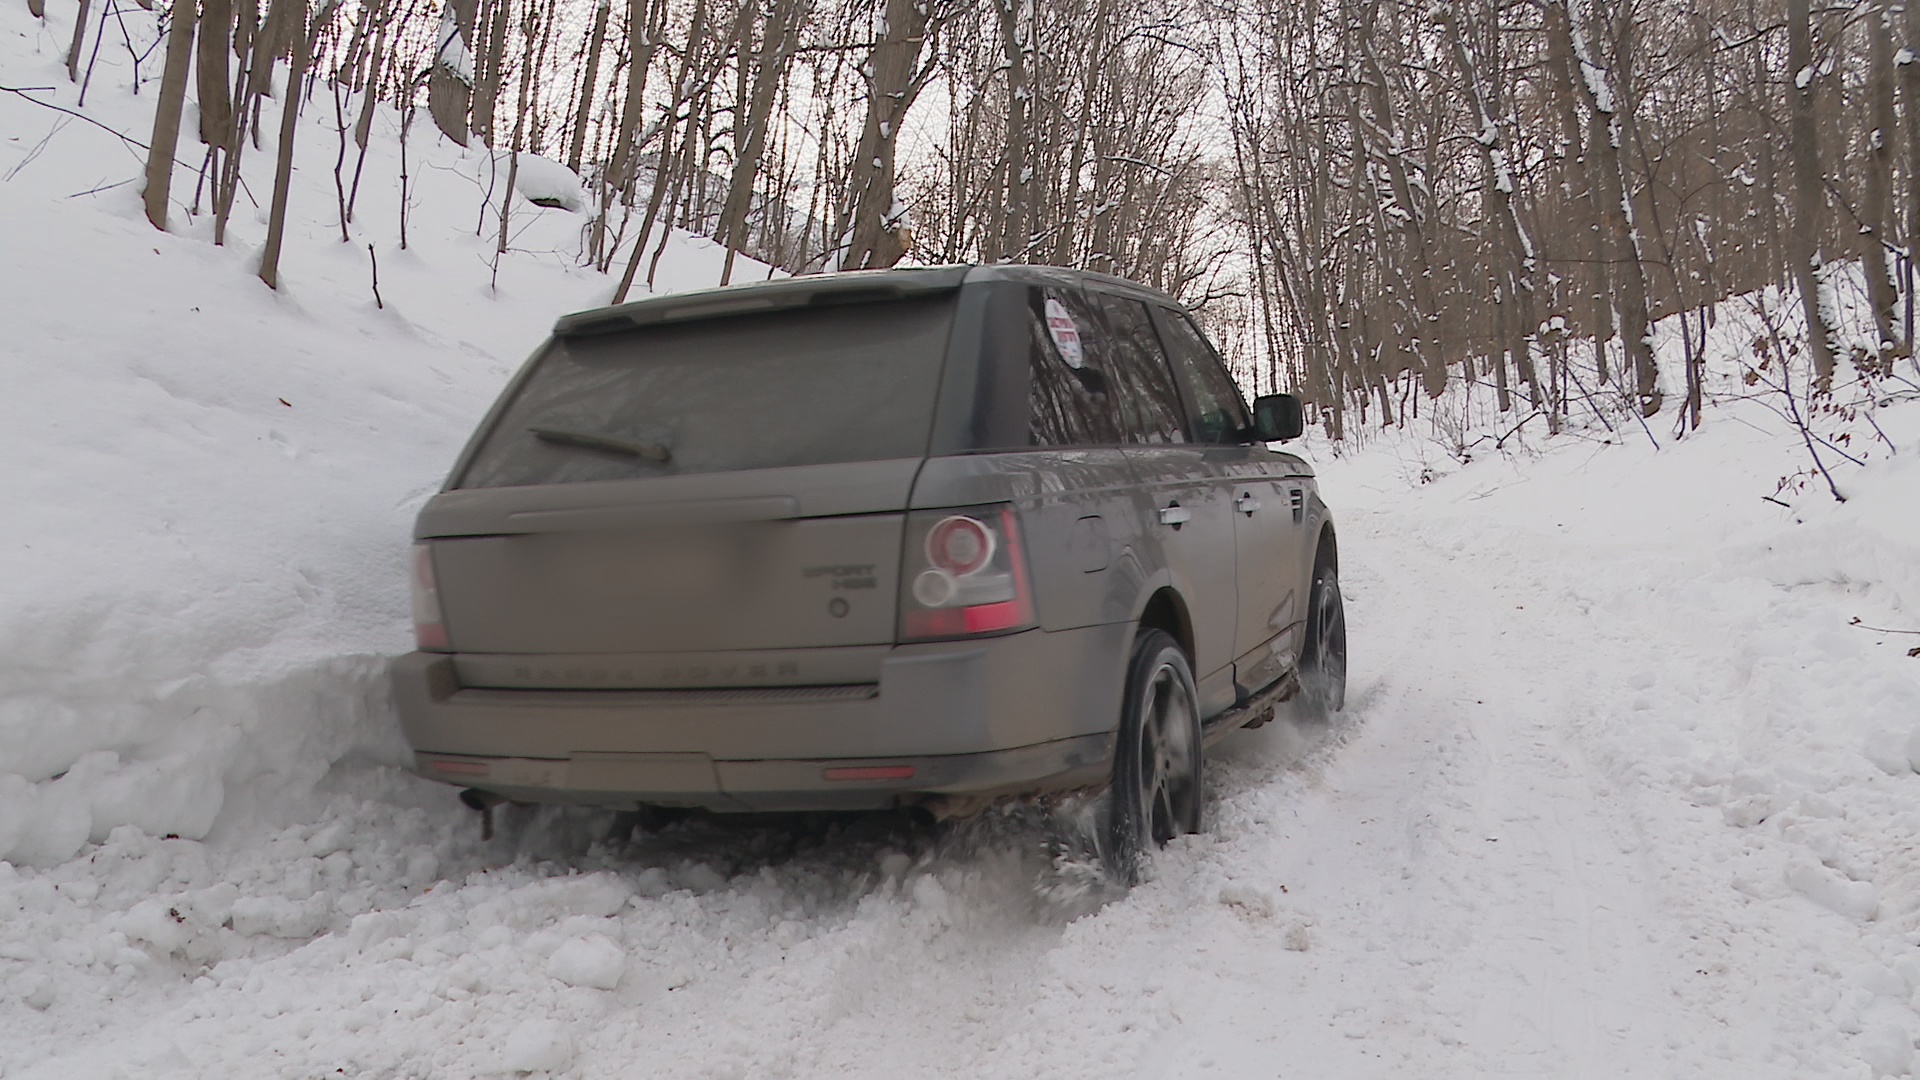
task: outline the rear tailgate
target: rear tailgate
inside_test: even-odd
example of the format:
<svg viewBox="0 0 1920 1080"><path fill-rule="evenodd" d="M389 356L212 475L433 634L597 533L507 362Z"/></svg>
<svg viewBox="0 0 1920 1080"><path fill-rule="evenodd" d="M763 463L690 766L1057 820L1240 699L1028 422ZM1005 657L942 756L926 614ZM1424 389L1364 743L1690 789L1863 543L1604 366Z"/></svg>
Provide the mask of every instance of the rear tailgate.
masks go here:
<svg viewBox="0 0 1920 1080"><path fill-rule="evenodd" d="M903 513L929 442L955 314L958 277L903 294L860 284L867 279L741 291L684 310L647 304L562 323L502 398L465 455L452 484L421 512L415 536L429 543L450 647L458 654L503 660L464 664L467 670L503 670L508 656L599 657L609 662L523 664L550 687L607 686L588 671L673 671L662 656L885 646L893 641ZM625 683L657 686L661 677L636 675Z"/></svg>
<svg viewBox="0 0 1920 1080"><path fill-rule="evenodd" d="M422 515L416 534L429 541L451 648L463 654L651 654L883 645L893 640L904 506L920 461L908 459L633 481L464 490L438 495Z"/></svg>

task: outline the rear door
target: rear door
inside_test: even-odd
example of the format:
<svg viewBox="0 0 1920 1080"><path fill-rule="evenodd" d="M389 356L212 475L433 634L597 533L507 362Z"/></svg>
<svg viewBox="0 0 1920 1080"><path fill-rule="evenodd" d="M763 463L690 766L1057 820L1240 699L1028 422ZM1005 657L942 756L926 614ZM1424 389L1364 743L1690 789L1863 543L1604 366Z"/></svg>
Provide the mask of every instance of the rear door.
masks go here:
<svg viewBox="0 0 1920 1080"><path fill-rule="evenodd" d="M422 512L416 535L429 541L451 645L458 654L566 658L565 662L469 662L462 670L508 672L480 685L615 686L774 684L820 682L819 666L770 661L731 666L707 659L731 653L889 645L892 641L904 507L924 456L953 316L953 294L933 297L782 311L654 326L551 341L509 393L451 486ZM673 656L700 656L696 680Z"/></svg>
<svg viewBox="0 0 1920 1080"><path fill-rule="evenodd" d="M1084 294L1093 336L1110 357L1125 453L1139 481L1140 514L1165 558L1173 583L1186 599L1194 635L1194 666L1206 715L1231 706L1235 693L1232 676L1237 617L1232 512L1227 492L1208 468L1206 448L1190 443L1182 400L1145 303L1119 294L1090 291Z"/></svg>
<svg viewBox="0 0 1920 1080"><path fill-rule="evenodd" d="M1156 313L1167 349L1191 413L1196 442L1206 446L1205 455L1232 506L1238 599L1234 652L1236 680L1243 695L1257 691L1287 672L1298 649L1298 626L1306 616L1299 567L1304 556L1306 529L1298 511L1305 489L1291 465L1298 459L1272 452L1252 440L1250 416L1236 384L1215 351L1186 315L1162 306Z"/></svg>
<svg viewBox="0 0 1920 1080"><path fill-rule="evenodd" d="M1025 525L1042 627L1058 630L1130 619L1138 582L1116 579L1112 571L1117 547L1123 547L1139 520L1136 477L1124 448L1110 349L1089 337L1097 331L1083 299L1060 288L1021 284L1018 307L1002 314L1011 323L1008 344L1027 357L1026 441L1031 452L995 455L994 469L1033 493L1017 502Z"/></svg>

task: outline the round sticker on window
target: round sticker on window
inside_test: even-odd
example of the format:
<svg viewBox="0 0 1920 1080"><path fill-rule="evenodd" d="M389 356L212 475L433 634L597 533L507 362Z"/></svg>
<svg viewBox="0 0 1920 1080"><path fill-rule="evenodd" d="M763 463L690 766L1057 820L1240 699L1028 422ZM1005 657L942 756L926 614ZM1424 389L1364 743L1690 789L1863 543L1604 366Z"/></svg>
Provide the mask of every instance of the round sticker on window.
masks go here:
<svg viewBox="0 0 1920 1080"><path fill-rule="evenodd" d="M1077 369L1084 367L1084 356L1081 338L1074 320L1064 305L1057 298L1048 297L1045 303L1045 311L1048 330L1063 359L1071 367Z"/></svg>

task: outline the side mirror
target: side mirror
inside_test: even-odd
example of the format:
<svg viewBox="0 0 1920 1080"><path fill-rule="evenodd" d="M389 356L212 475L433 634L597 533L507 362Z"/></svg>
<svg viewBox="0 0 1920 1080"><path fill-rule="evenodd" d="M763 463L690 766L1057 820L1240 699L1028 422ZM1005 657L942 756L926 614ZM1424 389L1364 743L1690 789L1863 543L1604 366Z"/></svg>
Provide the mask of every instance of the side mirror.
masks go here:
<svg viewBox="0 0 1920 1080"><path fill-rule="evenodd" d="M1261 442L1284 442L1300 437L1304 429L1302 405L1299 398L1290 394L1275 394L1257 397L1253 403L1255 436Z"/></svg>

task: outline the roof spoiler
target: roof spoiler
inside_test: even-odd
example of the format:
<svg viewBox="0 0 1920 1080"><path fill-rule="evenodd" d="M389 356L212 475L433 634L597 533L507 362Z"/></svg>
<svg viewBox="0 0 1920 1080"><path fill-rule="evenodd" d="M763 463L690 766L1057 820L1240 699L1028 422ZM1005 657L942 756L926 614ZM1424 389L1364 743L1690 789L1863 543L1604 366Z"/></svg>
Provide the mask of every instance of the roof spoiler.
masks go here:
<svg viewBox="0 0 1920 1080"><path fill-rule="evenodd" d="M884 302L951 291L960 287L966 275L966 267L924 270L855 272L806 276L655 297L616 306L562 315L552 329L556 337L583 337L619 332L652 325L785 310Z"/></svg>

